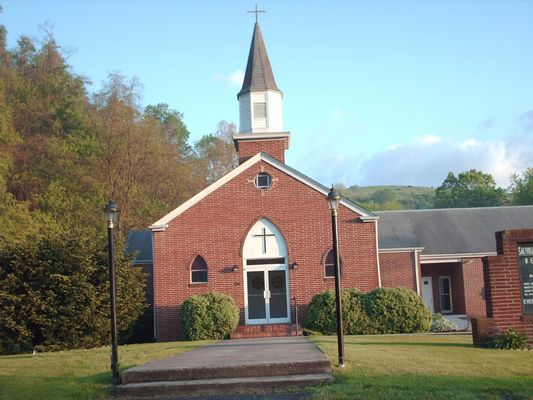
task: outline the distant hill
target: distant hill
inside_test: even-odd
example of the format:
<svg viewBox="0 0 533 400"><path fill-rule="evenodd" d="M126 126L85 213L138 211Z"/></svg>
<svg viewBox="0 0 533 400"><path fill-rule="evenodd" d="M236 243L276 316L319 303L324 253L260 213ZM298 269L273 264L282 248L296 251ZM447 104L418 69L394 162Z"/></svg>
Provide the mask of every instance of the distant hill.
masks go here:
<svg viewBox="0 0 533 400"><path fill-rule="evenodd" d="M428 209L433 208L435 193L435 188L429 187L405 186L397 186L393 185L383 186L352 186L347 188L342 185L338 185L338 190L344 196L366 208L372 211L404 209Z"/></svg>

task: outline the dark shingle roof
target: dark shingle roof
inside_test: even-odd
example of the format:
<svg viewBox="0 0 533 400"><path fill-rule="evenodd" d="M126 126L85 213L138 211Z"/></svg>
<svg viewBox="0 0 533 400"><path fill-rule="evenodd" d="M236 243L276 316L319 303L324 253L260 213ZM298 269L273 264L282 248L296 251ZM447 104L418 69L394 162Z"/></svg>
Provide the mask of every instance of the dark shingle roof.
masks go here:
<svg viewBox="0 0 533 400"><path fill-rule="evenodd" d="M244 94L254 91L268 90L272 90L280 92L276 84L261 32L260 28L258 23L255 23L254 31L248 58L246 70L242 88L238 94L237 98Z"/></svg>
<svg viewBox="0 0 533 400"><path fill-rule="evenodd" d="M150 264L153 262L152 243L151 231L132 231L128 233L126 241L126 249L125 253L130 254L136 252L138 252L134 261L134 264Z"/></svg>
<svg viewBox="0 0 533 400"><path fill-rule="evenodd" d="M375 212L379 217L379 249L424 247L423 254L452 254L496 252L495 232L510 229L533 228L533 206L513 206L511 207L499 207L398 211L387 211Z"/></svg>

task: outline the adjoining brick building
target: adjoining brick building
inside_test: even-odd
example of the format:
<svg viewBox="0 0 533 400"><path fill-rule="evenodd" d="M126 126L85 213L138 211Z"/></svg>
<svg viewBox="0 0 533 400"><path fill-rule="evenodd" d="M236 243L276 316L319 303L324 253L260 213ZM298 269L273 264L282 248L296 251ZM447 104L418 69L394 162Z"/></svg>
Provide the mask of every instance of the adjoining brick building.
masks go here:
<svg viewBox="0 0 533 400"><path fill-rule="evenodd" d="M179 311L184 300L190 296L211 291L223 292L233 297L241 312L238 332L242 335L288 334L296 320L302 321L311 298L317 293L334 287L330 214L326 198L329 189L285 164L285 154L290 142L290 133L283 130L282 93L276 84L258 23L255 23L243 86L238 95L240 114L239 133L233 137L239 156L239 166L150 226L151 232L134 232L128 237L129 250L140 249L138 265L153 264L151 276L155 334L157 341L176 340L182 338ZM339 208L339 236L341 264L341 286L368 291L381 286L410 288L420 294L433 311L462 316L466 318L487 316L483 296L483 277L481 257L495 254L493 235L496 230L533 226L533 208L515 207L496 209L437 210L373 213L342 197Z"/></svg>
<svg viewBox="0 0 533 400"><path fill-rule="evenodd" d="M496 207L375 212L379 217L379 242L380 266L383 286L388 287L402 286L410 288L420 294L432 312L444 314L461 327L468 327L469 320L488 316L485 295L485 284L483 276L483 258L497 255L495 233L507 229L521 229L533 226L533 206L513 206L511 207Z"/></svg>

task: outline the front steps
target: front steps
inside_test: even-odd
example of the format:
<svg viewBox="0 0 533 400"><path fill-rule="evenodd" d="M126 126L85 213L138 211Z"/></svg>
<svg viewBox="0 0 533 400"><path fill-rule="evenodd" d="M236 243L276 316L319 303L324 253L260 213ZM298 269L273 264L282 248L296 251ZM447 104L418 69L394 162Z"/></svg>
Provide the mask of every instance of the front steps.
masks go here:
<svg viewBox="0 0 533 400"><path fill-rule="evenodd" d="M314 344L301 337L250 339L223 341L212 345L208 345L167 358L129 369L123 374L123 384L117 388L117 395L122 398L135 399L193 396L205 396L223 394L263 394L311 385L315 385L332 381L331 362Z"/></svg>
<svg viewBox="0 0 533 400"><path fill-rule="evenodd" d="M263 338L266 337L276 337L297 336L302 335L301 327L296 331L296 324L271 324L269 325L239 325L236 329L230 336L231 339Z"/></svg>

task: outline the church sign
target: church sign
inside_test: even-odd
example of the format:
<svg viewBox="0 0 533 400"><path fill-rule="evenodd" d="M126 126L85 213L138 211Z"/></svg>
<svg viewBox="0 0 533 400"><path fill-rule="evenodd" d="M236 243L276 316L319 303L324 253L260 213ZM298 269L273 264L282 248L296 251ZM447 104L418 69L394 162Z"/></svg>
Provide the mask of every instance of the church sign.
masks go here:
<svg viewBox="0 0 533 400"><path fill-rule="evenodd" d="M523 314L533 314L533 244L528 244L526 245L519 245L518 248L519 264L521 283L521 301Z"/></svg>

